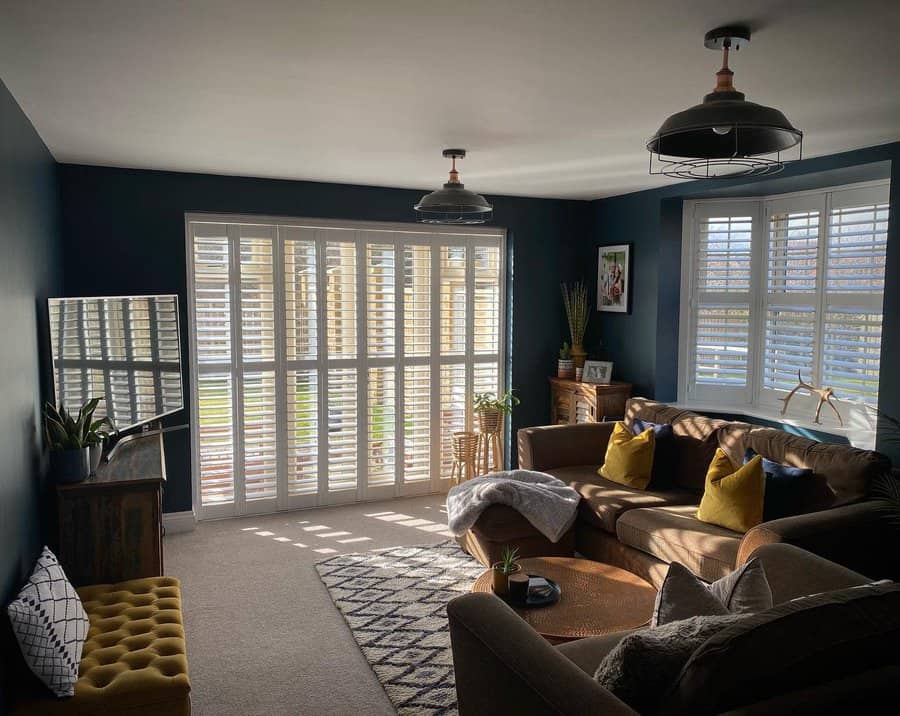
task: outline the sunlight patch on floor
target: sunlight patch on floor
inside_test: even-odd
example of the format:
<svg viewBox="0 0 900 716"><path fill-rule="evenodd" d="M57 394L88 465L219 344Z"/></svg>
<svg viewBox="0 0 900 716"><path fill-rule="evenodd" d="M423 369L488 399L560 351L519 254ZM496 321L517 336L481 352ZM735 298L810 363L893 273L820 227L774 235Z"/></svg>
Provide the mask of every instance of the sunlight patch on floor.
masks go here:
<svg viewBox="0 0 900 716"><path fill-rule="evenodd" d="M321 525L314 525L310 526L301 528L308 532L317 532L323 530L330 530L331 528L327 526Z"/></svg>
<svg viewBox="0 0 900 716"><path fill-rule="evenodd" d="M368 537L353 537L355 538L344 539L338 540L338 543L343 544L348 544L362 542L367 541L371 541L372 538Z"/></svg>
<svg viewBox="0 0 900 716"><path fill-rule="evenodd" d="M290 538L286 537L273 537L274 541L281 542L291 542Z"/></svg>
<svg viewBox="0 0 900 716"><path fill-rule="evenodd" d="M316 534L317 537L328 538L341 537L346 536L352 533L345 531L336 531L334 532L327 532L329 533L320 532Z"/></svg>
<svg viewBox="0 0 900 716"><path fill-rule="evenodd" d="M263 531L259 531L255 532L256 535L261 536L273 536L274 534L273 532L265 530L261 530Z"/></svg>
<svg viewBox="0 0 900 716"><path fill-rule="evenodd" d="M325 547L323 548L319 548L312 550L315 552L321 554L334 554L338 552L338 550L331 548Z"/></svg>

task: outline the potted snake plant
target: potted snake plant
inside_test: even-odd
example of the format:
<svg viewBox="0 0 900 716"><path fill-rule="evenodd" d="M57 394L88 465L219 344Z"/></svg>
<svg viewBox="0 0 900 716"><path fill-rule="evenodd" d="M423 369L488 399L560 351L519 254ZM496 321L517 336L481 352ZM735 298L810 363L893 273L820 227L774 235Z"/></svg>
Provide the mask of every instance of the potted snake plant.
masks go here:
<svg viewBox="0 0 900 716"><path fill-rule="evenodd" d="M495 594L502 597L508 596L509 592L509 576L521 570L521 565L517 562L519 552L518 548L512 548L505 546L501 556L501 560L492 564L492 587Z"/></svg>
<svg viewBox="0 0 900 716"><path fill-rule="evenodd" d="M89 426L84 416L84 406L74 415L61 404L57 407L48 402L44 408L44 424L47 443L50 453L50 476L52 480L59 483L84 481L90 474L90 448L86 441Z"/></svg>

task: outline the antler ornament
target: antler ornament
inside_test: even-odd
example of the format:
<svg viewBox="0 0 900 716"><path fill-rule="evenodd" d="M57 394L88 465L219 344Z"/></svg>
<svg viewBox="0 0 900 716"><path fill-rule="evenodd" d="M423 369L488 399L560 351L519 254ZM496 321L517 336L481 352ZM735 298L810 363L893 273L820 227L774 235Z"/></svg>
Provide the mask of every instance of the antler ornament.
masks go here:
<svg viewBox="0 0 900 716"><path fill-rule="evenodd" d="M817 387L803 381L800 371L798 369L798 385L793 388L785 397L780 399L784 404L780 415L785 415L791 398L801 389L809 391L810 395L818 396L818 402L815 413L814 420L815 424L821 424L820 415L823 405L827 403L834 413L839 421L840 424L843 428L843 420L838 410L831 400L836 399L833 388L829 387Z"/></svg>

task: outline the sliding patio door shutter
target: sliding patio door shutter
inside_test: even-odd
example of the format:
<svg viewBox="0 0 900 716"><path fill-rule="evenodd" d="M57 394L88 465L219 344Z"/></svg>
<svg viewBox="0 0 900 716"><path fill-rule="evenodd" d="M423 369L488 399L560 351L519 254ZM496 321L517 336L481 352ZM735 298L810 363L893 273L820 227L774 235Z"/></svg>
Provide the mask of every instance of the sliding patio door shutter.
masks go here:
<svg viewBox="0 0 900 716"><path fill-rule="evenodd" d="M288 221L241 221L225 218L220 222L198 218L188 222L191 295L195 473L201 516L213 517L426 493L446 488L451 466L453 432L473 428L472 393L500 390L503 341L503 284L504 234L489 230L424 231L416 227Z"/></svg>
<svg viewBox="0 0 900 716"><path fill-rule="evenodd" d="M758 261L753 248L753 235L759 224L756 202L717 202L694 205L692 220L693 243L686 275L691 284L690 310L689 314L691 337L687 359L690 367L687 389L689 398L699 401L742 403L749 401L753 365L750 359L755 342L751 329L751 318L755 311L751 296L754 264Z"/></svg>

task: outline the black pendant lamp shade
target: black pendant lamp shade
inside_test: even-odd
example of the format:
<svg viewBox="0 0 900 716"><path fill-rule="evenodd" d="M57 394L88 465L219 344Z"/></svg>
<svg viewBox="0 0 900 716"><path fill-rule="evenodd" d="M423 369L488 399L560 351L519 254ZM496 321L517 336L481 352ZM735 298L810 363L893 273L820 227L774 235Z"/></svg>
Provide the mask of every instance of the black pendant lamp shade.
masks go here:
<svg viewBox="0 0 900 716"><path fill-rule="evenodd" d="M453 159L448 182L440 189L424 196L414 207L418 222L436 224L480 224L492 219L492 206L480 195L465 189L464 184L459 181L459 173L456 168L456 159L464 158L466 153L465 149L445 149L442 156Z"/></svg>
<svg viewBox="0 0 900 716"><path fill-rule="evenodd" d="M744 100L746 96L733 87L733 73L728 66L729 51L738 49L749 41L750 31L743 27L725 27L708 32L704 43L708 49L723 50L723 65L717 74L717 84L714 90L705 96L702 103L670 116L647 144L650 155L650 173L692 179L772 174L782 170L785 162L780 154L784 151L800 144L798 159L802 157L802 132L794 127L780 110ZM654 156L658 166L654 169Z"/></svg>

